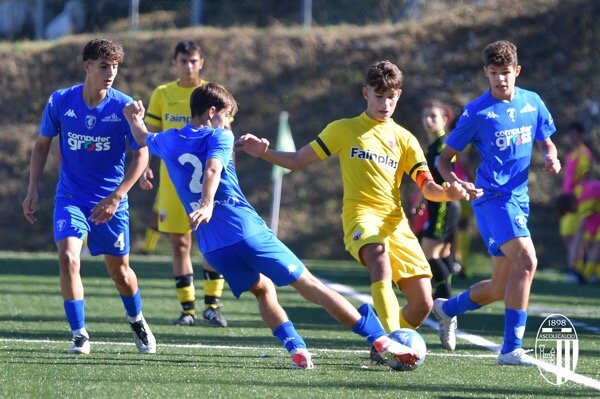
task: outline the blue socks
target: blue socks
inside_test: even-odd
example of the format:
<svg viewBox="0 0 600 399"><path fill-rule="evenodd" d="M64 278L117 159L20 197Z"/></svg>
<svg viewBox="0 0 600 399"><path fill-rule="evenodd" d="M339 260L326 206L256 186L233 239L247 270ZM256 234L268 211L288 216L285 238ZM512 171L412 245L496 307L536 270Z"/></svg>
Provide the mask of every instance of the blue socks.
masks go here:
<svg viewBox="0 0 600 399"><path fill-rule="evenodd" d="M527 318L527 312L524 310L515 310L506 308L505 311L504 336L504 343L500 353L504 354L510 352L522 346L522 340L524 335Z"/></svg>
<svg viewBox="0 0 600 399"><path fill-rule="evenodd" d="M302 348L306 348L306 344L302 337L298 334L293 325L292 321L286 321L273 330L273 335L278 338L285 348L290 352L295 349Z"/></svg>
<svg viewBox="0 0 600 399"><path fill-rule="evenodd" d="M469 297L470 290L470 286L469 288L458 295L448 300L443 304L442 309L448 316L453 317L459 314L465 313L465 312L481 308L481 306L472 301Z"/></svg>
<svg viewBox="0 0 600 399"><path fill-rule="evenodd" d="M132 296L128 296L120 295L126 311L128 316L131 318L134 318L140 314L142 310L142 303L140 290L138 289L136 293Z"/></svg>
<svg viewBox="0 0 600 399"><path fill-rule="evenodd" d="M366 338L369 343L373 344L375 340L386 334L384 329L380 321L375 314L371 306L367 304L363 304L357 309L362 316L355 324L352 328L353 332Z"/></svg>
<svg viewBox="0 0 600 399"><path fill-rule="evenodd" d="M82 298L81 300L64 300L63 304L66 317L72 331L83 329L85 326L85 302Z"/></svg>

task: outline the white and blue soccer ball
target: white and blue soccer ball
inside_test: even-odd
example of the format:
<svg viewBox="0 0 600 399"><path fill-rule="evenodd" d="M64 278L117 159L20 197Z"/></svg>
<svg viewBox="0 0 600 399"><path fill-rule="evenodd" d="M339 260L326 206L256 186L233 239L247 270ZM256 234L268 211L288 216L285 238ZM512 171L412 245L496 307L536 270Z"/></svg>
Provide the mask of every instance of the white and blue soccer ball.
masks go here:
<svg viewBox="0 0 600 399"><path fill-rule="evenodd" d="M395 370L400 371L412 371L424 363L427 350L425 342L421 335L415 330L404 328L402 328L389 334L389 338L399 343L411 348L417 352L419 356L419 360L414 366L408 366L394 360L394 364L389 365Z"/></svg>

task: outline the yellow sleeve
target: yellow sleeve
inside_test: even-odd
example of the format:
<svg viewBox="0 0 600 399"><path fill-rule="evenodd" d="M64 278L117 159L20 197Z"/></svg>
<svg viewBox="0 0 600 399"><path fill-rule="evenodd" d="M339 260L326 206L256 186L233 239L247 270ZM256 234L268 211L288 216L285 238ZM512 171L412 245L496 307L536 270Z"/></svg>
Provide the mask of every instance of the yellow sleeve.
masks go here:
<svg viewBox="0 0 600 399"><path fill-rule="evenodd" d="M160 85L152 93L146 112L146 117L145 115L144 121L146 124L154 126L162 130L162 110L163 98L162 91L164 86Z"/></svg>

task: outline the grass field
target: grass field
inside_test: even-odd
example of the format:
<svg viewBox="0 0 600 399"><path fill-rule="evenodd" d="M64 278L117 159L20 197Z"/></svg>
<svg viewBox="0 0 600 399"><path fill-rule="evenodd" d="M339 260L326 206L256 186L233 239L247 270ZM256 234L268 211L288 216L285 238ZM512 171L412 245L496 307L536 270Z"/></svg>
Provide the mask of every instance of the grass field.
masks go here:
<svg viewBox="0 0 600 399"><path fill-rule="evenodd" d="M460 317L459 328L468 334L458 340L458 351L450 352L441 349L436 331L426 325L419 330L428 344L428 354L424 365L412 372L394 372L384 367L369 364L367 345L359 338L338 325L322 310L304 301L289 288L279 289L279 298L314 354L315 369L308 372L291 370L289 357L261 321L253 297L245 294L238 301L226 290L223 310L231 325L224 330L202 324L189 328L171 326L169 320L179 313L167 257L132 257L132 263L139 277L144 303L144 312L160 346L156 355L138 355L124 317L122 304L99 258L85 258L82 273L86 290L88 329L91 335L92 355L80 357L68 356L70 334L64 317L55 254L31 255L0 252L0 398L183 398L187 397L208 398L378 398L382 397L407 398L490 398L503 397L526 398L600 398L600 287L567 283L557 272L539 271L534 285L525 347L533 349L538 326L549 313L561 313L576 325L580 348L576 379L559 386L548 383L537 369L496 366L496 354L481 345L486 340L500 344L504 307L500 304ZM354 263L307 261L312 271L322 278L351 288L362 294L368 294L367 273ZM455 292L475 281L455 279ZM473 279L483 278L486 267L480 266ZM357 306L361 297L350 297ZM482 256L479 263L486 264Z"/></svg>

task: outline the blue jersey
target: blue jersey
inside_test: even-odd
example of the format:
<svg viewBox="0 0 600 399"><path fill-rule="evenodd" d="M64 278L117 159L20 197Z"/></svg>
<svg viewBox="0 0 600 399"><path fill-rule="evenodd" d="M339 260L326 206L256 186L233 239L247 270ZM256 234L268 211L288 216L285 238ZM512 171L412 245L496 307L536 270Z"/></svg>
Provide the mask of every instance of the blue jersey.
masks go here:
<svg viewBox="0 0 600 399"><path fill-rule="evenodd" d="M40 135L46 137L60 136L61 166L56 195L77 199L80 205L92 207L113 192L125 177L125 159L127 144L133 149L140 149L131 133L129 126L122 113L124 105L133 102L132 98L115 89L108 89L106 98L98 105L91 110L83 100L83 85L79 84L71 87L55 91L50 97L44 111L40 127ZM119 206L119 210L128 209L127 197L125 197Z"/></svg>
<svg viewBox="0 0 600 399"><path fill-rule="evenodd" d="M466 106L454 129L447 139L445 144L459 151L463 151L469 143L473 142L479 154L481 161L476 174L475 185L484 190L483 196L472 202L476 203L500 195L513 195L517 197L528 196L528 169L530 165L534 140L545 140L556 131L552 117L541 98L535 93L516 87L514 98L509 102L496 99L488 91Z"/></svg>
<svg viewBox="0 0 600 399"><path fill-rule="evenodd" d="M171 129L161 133L150 135L147 140L148 148L151 154L158 156L164 161L171 179L188 214L199 207L201 201L202 185L207 160L213 158L218 159L224 166L220 182L215 195L213 214L209 223L201 224L196 232L198 243L202 254L235 244L266 229L266 224L249 203L241 190L232 159L234 138L232 131L205 127L197 128L189 125L181 129Z"/></svg>

